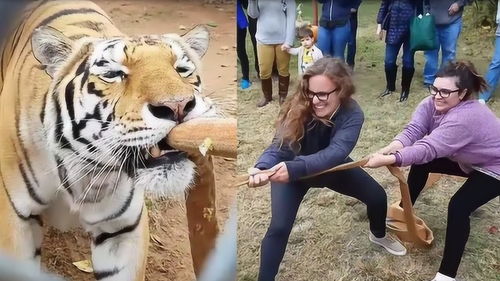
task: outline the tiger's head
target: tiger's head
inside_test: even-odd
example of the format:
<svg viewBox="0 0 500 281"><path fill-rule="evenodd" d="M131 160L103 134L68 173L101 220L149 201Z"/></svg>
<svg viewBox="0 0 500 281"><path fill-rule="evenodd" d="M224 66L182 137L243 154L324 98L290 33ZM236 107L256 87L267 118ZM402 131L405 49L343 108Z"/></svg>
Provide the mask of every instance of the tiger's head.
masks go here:
<svg viewBox="0 0 500 281"><path fill-rule="evenodd" d="M34 54L52 79L44 109L43 124L51 149L68 165L89 163L88 167L93 168L97 165L102 172L111 171L125 172L139 184L145 185L147 190L166 195L183 193L193 180L195 173L195 166L187 157L186 153L173 149L166 144L165 138L172 128L180 123L194 118L217 116L216 110L210 100L201 96L200 59L207 51L209 39L208 29L200 25L182 36L172 34L145 36L129 38L83 38L73 42L55 28L42 27L35 30L32 37L32 46Z"/></svg>

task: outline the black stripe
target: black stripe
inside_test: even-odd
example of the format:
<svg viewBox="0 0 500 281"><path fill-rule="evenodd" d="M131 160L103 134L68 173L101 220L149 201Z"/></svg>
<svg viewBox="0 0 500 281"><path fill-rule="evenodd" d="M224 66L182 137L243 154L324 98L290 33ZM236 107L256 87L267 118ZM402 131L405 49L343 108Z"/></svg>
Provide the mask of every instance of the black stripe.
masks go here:
<svg viewBox="0 0 500 281"><path fill-rule="evenodd" d="M119 235L134 231L136 229L140 222L142 214L142 209L137 219L134 224L127 226L116 232L110 233L104 232L98 235L94 240L94 244L96 247L103 243L108 239L115 237Z"/></svg>
<svg viewBox="0 0 500 281"><path fill-rule="evenodd" d="M82 21L69 24L71 25L86 28L93 30L97 32L102 32L103 28L102 30L103 23L90 21L91 20L85 20L87 21Z"/></svg>
<svg viewBox="0 0 500 281"><path fill-rule="evenodd" d="M43 221L40 215L31 215L30 214L29 219L35 220L40 227L43 227Z"/></svg>
<svg viewBox="0 0 500 281"><path fill-rule="evenodd" d="M18 166L19 169L29 194L32 199L36 202L41 205L46 205L47 203L42 200L36 192L27 177L24 166L23 166L21 162Z"/></svg>
<svg viewBox="0 0 500 281"><path fill-rule="evenodd" d="M64 190L65 190L69 193L72 198L74 197L73 191L69 185L68 186L67 175L67 171L64 165L63 164L62 160L61 160L57 157L55 158L58 169L58 173L59 179L63 186Z"/></svg>
<svg viewBox="0 0 500 281"><path fill-rule="evenodd" d="M43 120L44 122L45 112L46 103L47 101L48 91L46 91L43 97L43 101L41 110L40 115L40 120L42 124L44 123Z"/></svg>
<svg viewBox="0 0 500 281"><path fill-rule="evenodd" d="M78 76L84 72L86 68L86 65L88 57L86 57L80 64L77 69L76 74L75 72L75 76Z"/></svg>
<svg viewBox="0 0 500 281"><path fill-rule="evenodd" d="M111 20L103 14L102 14L97 11L93 9L87 8L83 8L79 9L68 9L62 10L50 16L42 21L37 27L43 26L46 25L60 17L73 14L74 14L97 13L105 18L110 22L111 22Z"/></svg>
<svg viewBox="0 0 500 281"><path fill-rule="evenodd" d="M35 250L34 257L41 256L41 248L36 248Z"/></svg>
<svg viewBox="0 0 500 281"><path fill-rule="evenodd" d="M74 111L74 104L73 106L74 100L74 82L73 84L74 78L66 85L65 92L65 101L67 109L70 119L74 121L75 116Z"/></svg>
<svg viewBox="0 0 500 281"><path fill-rule="evenodd" d="M56 110L56 115L57 117L56 122L55 135L55 139L54 141L61 144L61 148L67 148L71 150L74 150L69 142L65 136L63 136L62 131L63 126L62 122L61 111L60 105L59 105L57 96L55 95L53 99Z"/></svg>
<svg viewBox="0 0 500 281"><path fill-rule="evenodd" d="M95 83L93 82L91 82L87 84L87 90L88 94L93 94L98 96L99 97L103 97L103 91L95 88Z"/></svg>
<svg viewBox="0 0 500 281"><path fill-rule="evenodd" d="M196 76L197 80L197 81L193 83L193 85L198 86L200 86L201 82L200 76L198 75Z"/></svg>
<svg viewBox="0 0 500 281"><path fill-rule="evenodd" d="M101 279L109 277L115 275L121 271L117 268L112 269L114 270L106 271L94 271L94 276L96 280L101 280Z"/></svg>
<svg viewBox="0 0 500 281"><path fill-rule="evenodd" d="M129 195L127 199L118 212L115 213L101 220L100 220L93 222L85 222L90 225L95 225L95 224L111 220L117 218L127 211L130 206L132 200L134 195L135 188L131 188Z"/></svg>

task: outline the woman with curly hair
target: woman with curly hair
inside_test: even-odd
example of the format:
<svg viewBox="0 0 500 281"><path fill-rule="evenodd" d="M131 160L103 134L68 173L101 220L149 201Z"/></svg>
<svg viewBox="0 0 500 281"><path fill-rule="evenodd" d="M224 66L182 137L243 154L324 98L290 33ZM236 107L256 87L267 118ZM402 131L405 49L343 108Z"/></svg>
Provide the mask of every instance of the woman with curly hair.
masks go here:
<svg viewBox="0 0 500 281"><path fill-rule="evenodd" d="M284 104L277 123L277 132L271 145L263 153L253 168L249 168L249 187L261 186L271 182L271 201L272 217L270 226L262 242L259 281L274 280L285 251L289 235L302 199L311 187L326 187L332 190L355 198L366 204L370 227L369 240L381 246L394 255L403 255L407 252L402 244L386 233L385 223L387 207L387 198L384 189L362 169L357 168L334 172L317 176L313 175L328 168L351 161L349 155L356 144L364 119L363 112L355 100L350 97L355 91L348 66L342 61L332 58L321 58L306 70L293 97Z"/></svg>

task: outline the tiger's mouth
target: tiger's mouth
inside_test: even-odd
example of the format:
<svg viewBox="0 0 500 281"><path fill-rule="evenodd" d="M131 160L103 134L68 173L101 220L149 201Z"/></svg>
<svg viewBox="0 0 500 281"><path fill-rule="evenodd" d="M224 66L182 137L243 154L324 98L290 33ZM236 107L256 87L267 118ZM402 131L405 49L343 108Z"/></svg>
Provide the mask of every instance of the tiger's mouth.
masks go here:
<svg viewBox="0 0 500 281"><path fill-rule="evenodd" d="M141 164L142 168L153 168L164 165L177 163L187 158L187 154L186 152L175 149L167 144L165 137L158 143L151 147L142 149L141 152L143 156L143 160Z"/></svg>

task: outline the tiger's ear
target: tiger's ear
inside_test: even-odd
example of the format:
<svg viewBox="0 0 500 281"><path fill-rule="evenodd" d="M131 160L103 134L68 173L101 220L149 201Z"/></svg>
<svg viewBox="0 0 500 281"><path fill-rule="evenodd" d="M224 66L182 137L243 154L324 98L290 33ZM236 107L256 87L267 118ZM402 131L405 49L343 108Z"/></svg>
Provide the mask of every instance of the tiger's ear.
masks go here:
<svg viewBox="0 0 500 281"><path fill-rule="evenodd" d="M208 48L209 42L209 32L207 28L203 25L197 25L192 29L182 36L182 37L189 46L198 54L200 58L205 54Z"/></svg>
<svg viewBox="0 0 500 281"><path fill-rule="evenodd" d="M71 53L72 47L71 41L59 31L49 26L44 26L34 30L31 41L33 51L35 58L41 62L46 68L46 72L52 77L54 77L55 72L68 57Z"/></svg>

